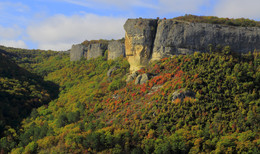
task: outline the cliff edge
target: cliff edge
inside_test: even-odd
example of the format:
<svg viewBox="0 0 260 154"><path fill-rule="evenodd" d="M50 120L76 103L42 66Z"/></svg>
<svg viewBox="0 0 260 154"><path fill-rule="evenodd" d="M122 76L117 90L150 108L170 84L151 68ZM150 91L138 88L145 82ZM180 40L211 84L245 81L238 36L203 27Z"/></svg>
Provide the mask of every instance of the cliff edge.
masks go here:
<svg viewBox="0 0 260 154"><path fill-rule="evenodd" d="M207 51L208 45L211 44L214 46L219 45L226 46L230 46L232 50L236 52L243 53L256 50L260 50L260 27L240 27L216 24L204 23L196 23L184 21L173 19L162 20L152 19L138 19L128 19L124 26L125 32L125 44L126 56L130 64L130 71L135 71L139 69L148 65L150 61L157 60L177 54L189 54L195 51L199 51L203 52Z"/></svg>

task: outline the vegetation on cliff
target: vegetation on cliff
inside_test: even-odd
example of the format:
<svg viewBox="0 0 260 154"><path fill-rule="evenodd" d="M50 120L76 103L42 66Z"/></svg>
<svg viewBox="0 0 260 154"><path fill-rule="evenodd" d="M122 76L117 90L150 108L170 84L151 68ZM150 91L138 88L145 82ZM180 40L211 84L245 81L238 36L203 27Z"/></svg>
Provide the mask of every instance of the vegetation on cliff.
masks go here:
<svg viewBox="0 0 260 154"><path fill-rule="evenodd" d="M199 16L188 14L184 15L186 16L182 16L174 18L174 19L178 20L189 21L187 22L204 23L219 24L233 26L250 27L260 27L260 23L259 21L255 21L250 19L241 18L235 19L231 18L221 18L214 16Z"/></svg>
<svg viewBox="0 0 260 154"><path fill-rule="evenodd" d="M29 116L23 120L21 128L8 130L6 125L5 132L0 141L0 148L4 152L9 151L16 153L94 153L100 152L107 153L198 153L207 152L219 153L223 152L238 153L258 153L260 144L259 130L260 100L259 96L260 74L260 60L259 53L241 55L231 55L227 46L222 52L204 53L195 53L191 55L182 55L165 58L155 62L146 68L139 70L139 74L147 73L153 76L148 82L141 85L135 85L133 81L126 84L125 80L130 67L126 59L120 58L108 61L103 57L75 62L70 62L67 55L56 54L42 58L47 52L38 52L38 56L29 59L32 63L16 58L18 64L33 72L43 76L45 80L59 85L60 92L58 97L47 104L33 110ZM189 97L173 99L173 94L173 92L192 91L196 97ZM110 68L118 67L109 78L106 73ZM35 61L36 57L43 61Z"/></svg>
<svg viewBox="0 0 260 154"><path fill-rule="evenodd" d="M98 40L89 40L91 41L86 40L80 44L87 46L87 47L92 44L103 44L108 45L109 43L110 42L115 40L111 39L113 40L107 40L102 39ZM121 42L124 43L124 38L117 40Z"/></svg>

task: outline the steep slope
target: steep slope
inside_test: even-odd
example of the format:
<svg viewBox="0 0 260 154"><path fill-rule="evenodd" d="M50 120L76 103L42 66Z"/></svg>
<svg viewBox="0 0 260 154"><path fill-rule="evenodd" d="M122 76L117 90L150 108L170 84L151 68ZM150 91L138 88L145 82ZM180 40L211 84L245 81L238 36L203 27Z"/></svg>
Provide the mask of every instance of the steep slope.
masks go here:
<svg viewBox="0 0 260 154"><path fill-rule="evenodd" d="M56 98L59 91L59 86L49 81L44 81L43 76L38 76L50 71L48 68L52 66L45 64L44 71L45 72L41 72L43 64L40 63L44 61L39 60L44 58L44 51L40 52L21 49L8 48L1 46L0 53L0 116L0 137L3 137L0 142L1 152L8 151L16 145L17 141L16 131L20 132L19 131L21 125L21 121L25 118L29 116L34 109L43 105L47 105L50 100ZM34 69L33 73L28 71ZM38 63L34 60L38 59ZM52 58L50 58L49 61L50 63ZM39 72L39 75L35 74ZM18 62L20 66L17 65Z"/></svg>
<svg viewBox="0 0 260 154"><path fill-rule="evenodd" d="M54 96L49 92L51 92L50 88L55 89L56 85L50 82L45 82L42 77L35 75L20 67L17 64L10 60L10 58L1 51L0 52L0 104L1 108L0 113L1 123L1 136L3 135L4 131L3 131L5 127L12 127L16 128L20 123L22 119L29 115L32 108L38 107L51 100L51 96Z"/></svg>
<svg viewBox="0 0 260 154"><path fill-rule="evenodd" d="M18 136L19 144L11 152L16 153L24 152L51 153L95 153L99 152L108 153L205 153L219 153L225 151L232 153L259 153L259 111L260 59L257 53L240 56L225 55L218 53L213 54L197 52L191 55L181 55L163 59L155 62L148 67L137 72L141 74L148 73L151 79L140 85L135 85L134 80L126 85L125 81L129 66L126 59L118 59L114 61L107 61L101 57L89 61L85 60L74 62L48 74L45 78L58 84L61 88L59 98L53 101L47 106L43 106L34 111L23 123L23 130ZM115 65L117 69L108 77L106 72Z"/></svg>

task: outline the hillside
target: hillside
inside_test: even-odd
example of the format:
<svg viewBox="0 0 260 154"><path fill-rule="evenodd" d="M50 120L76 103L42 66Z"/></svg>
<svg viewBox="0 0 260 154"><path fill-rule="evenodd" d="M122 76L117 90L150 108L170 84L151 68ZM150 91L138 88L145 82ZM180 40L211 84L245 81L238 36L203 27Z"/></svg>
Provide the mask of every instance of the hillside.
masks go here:
<svg viewBox="0 0 260 154"><path fill-rule="evenodd" d="M11 131L14 127L14 129L18 129L22 120L30 114L32 109L43 105L48 103L52 99L58 96L57 95L58 87L59 86L51 82L44 81L42 76L37 75L32 73L23 68L18 66L15 62L12 61L10 56L16 56L12 53L9 53L3 50L0 50L0 107L1 105L0 112L0 136L2 137L4 134L4 130Z"/></svg>
<svg viewBox="0 0 260 154"><path fill-rule="evenodd" d="M62 56L55 54L38 62L33 58L28 58L30 63L21 58L16 60L19 65L33 72L43 76L45 81L52 82L59 85L60 92L58 98L52 100L46 105L39 107L23 120L21 130L9 130L1 140L0 145L3 152L10 151L14 153L95 153L99 152L106 153L213 153L229 152L234 153L258 153L260 145L259 130L259 118L260 59L258 53L242 55L231 55L224 47L223 52L205 53L196 52L191 55L181 55L163 59L154 62L147 67L138 71L139 75L147 73L149 80L141 85L135 83L135 79L129 83L125 83L129 70L129 65L126 59L122 58L107 61L105 57L95 59L70 62L67 55ZM117 68L108 77L107 71L112 68ZM47 52L41 51L37 58L43 57ZM18 52L8 51L17 54Z"/></svg>

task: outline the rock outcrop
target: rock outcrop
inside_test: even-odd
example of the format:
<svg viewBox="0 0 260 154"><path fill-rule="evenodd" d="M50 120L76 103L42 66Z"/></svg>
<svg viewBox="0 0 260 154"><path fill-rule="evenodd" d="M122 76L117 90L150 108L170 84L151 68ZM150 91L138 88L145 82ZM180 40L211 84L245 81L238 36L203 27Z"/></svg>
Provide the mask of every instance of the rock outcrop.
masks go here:
<svg viewBox="0 0 260 154"><path fill-rule="evenodd" d="M130 71L132 72L148 65L150 60L153 47L153 43L154 41L157 28L157 20L153 19L128 19L124 25L124 28L126 32L125 35L125 44L126 56L130 65Z"/></svg>
<svg viewBox="0 0 260 154"><path fill-rule="evenodd" d="M146 73L142 74L141 74L136 77L135 84L136 85L140 84L141 85L145 83L150 79L151 75Z"/></svg>
<svg viewBox="0 0 260 154"><path fill-rule="evenodd" d="M125 57L125 47L124 43L123 43L120 41L111 41L110 43L109 41L108 48L108 60L113 60L120 56Z"/></svg>
<svg viewBox="0 0 260 154"><path fill-rule="evenodd" d="M104 56L104 54L107 49L107 45L105 44L98 43L96 44L90 44L88 48L87 58L88 60L92 58L96 58L100 56Z"/></svg>
<svg viewBox="0 0 260 154"><path fill-rule="evenodd" d="M136 71L143 67L147 66L150 61L157 60L165 57L169 57L176 54L189 54L195 51L199 51L203 52L207 51L208 45L211 44L214 46L219 45L226 46L230 46L233 51L237 52L244 53L249 51L260 50L260 27L239 27L205 23L194 23L172 19L163 20L147 19L128 19L125 24L124 28L126 32L125 36L126 56L130 64L130 71Z"/></svg>
<svg viewBox="0 0 260 154"><path fill-rule="evenodd" d="M80 44L72 46L70 53L71 61L75 61L79 60L83 57L87 57L87 59L95 58L100 56L104 56L105 51L108 49L108 59L114 59L120 56L126 56L130 65L130 71L133 72L147 66L152 61L178 54L190 54L196 51L207 52L210 44L214 46L220 45L225 46L230 46L232 51L243 53L256 50L260 52L260 27L241 27L204 23L196 23L171 19L164 20L154 19L128 19L124 25L125 32L125 46L119 41L115 41L103 43L96 43L88 45L88 47Z"/></svg>
<svg viewBox="0 0 260 154"><path fill-rule="evenodd" d="M96 58L100 56L104 56L106 50L108 50L108 60L112 59L113 60L121 56L125 57L125 44L121 41L123 40L118 40L114 41L109 41L102 43L91 43L88 45L87 46L82 44L72 45L72 47L70 51L70 60L73 61L77 61L81 59L83 57L88 59L86 60L88 60L92 58Z"/></svg>
<svg viewBox="0 0 260 154"><path fill-rule="evenodd" d="M180 89L178 90L173 93L172 94L172 100L170 101L174 102L177 98L181 100L182 101L183 101L185 97L195 98L195 94L196 95L193 91L189 90Z"/></svg>
<svg viewBox="0 0 260 154"><path fill-rule="evenodd" d="M260 27L237 27L224 25L203 23L194 23L182 21L178 21L173 19L168 20L159 20L158 25L152 56L152 60L157 60L175 54L186 54L192 53L195 51L207 51L208 45L211 44L214 46L219 45L226 46L230 46L233 51L240 52L244 53L249 51L253 51L256 49L260 49Z"/></svg>
<svg viewBox="0 0 260 154"><path fill-rule="evenodd" d="M76 44L78 45L72 45L72 47L70 51L70 61L77 61L81 59L83 57L87 57L87 53L88 49L87 47L81 44Z"/></svg>
<svg viewBox="0 0 260 154"><path fill-rule="evenodd" d="M134 79L138 76L138 72L133 72L133 73L127 76L126 83L128 83L134 80L136 80Z"/></svg>

